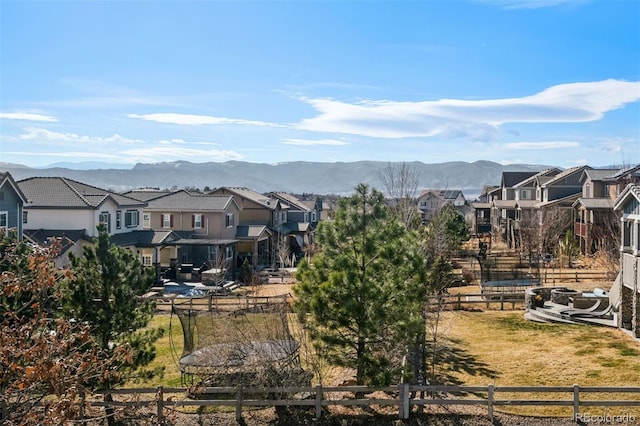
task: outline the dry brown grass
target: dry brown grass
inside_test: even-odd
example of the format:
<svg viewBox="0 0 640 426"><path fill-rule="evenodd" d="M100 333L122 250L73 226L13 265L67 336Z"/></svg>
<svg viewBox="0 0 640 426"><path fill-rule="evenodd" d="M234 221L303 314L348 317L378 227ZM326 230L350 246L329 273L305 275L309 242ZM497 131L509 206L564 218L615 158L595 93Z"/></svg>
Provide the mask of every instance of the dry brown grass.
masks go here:
<svg viewBox="0 0 640 426"><path fill-rule="evenodd" d="M457 311L445 313L444 317L448 328L446 334L455 350L463 351L473 357L473 361L483 368L475 370L479 375L463 371L453 373L456 379L467 385L486 385L491 382L498 386L570 386L577 384L584 386L637 386L640 382L640 342L618 330L610 328L582 325L540 324L524 320L522 312L500 312L494 311L481 313ZM506 412L529 415L570 416L571 410L560 407L534 407L505 408ZM515 395L497 394L498 399L556 399L571 400L571 394L519 394ZM587 399L640 399L640 395L605 395L591 394L581 397ZM605 410L610 414L632 412L640 418L640 410L618 407Z"/></svg>

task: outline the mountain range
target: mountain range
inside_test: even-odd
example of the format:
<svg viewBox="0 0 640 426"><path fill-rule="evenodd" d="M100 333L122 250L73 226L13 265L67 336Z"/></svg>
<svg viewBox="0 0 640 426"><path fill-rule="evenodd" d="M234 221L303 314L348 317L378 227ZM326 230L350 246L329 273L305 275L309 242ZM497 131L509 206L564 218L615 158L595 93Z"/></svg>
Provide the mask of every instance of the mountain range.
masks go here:
<svg viewBox="0 0 640 426"><path fill-rule="evenodd" d="M275 164L253 163L239 161L196 163L177 161L151 164L139 163L129 169L100 167L98 163L91 163L91 168L67 164L63 167L33 168L18 164L0 163L0 170L10 172L16 181L31 177L65 177L105 189L121 192L132 189L148 187L159 188L214 188L224 186L248 187L258 192L281 191L297 194L307 193L320 194L351 194L358 183L365 183L380 190L384 189L380 174L393 163L376 161L338 162L291 162ZM474 199L485 185L500 185L502 171L539 171L549 166L520 164L504 165L490 161L426 163L418 162L407 163L419 178L419 188L462 190L467 199Z"/></svg>

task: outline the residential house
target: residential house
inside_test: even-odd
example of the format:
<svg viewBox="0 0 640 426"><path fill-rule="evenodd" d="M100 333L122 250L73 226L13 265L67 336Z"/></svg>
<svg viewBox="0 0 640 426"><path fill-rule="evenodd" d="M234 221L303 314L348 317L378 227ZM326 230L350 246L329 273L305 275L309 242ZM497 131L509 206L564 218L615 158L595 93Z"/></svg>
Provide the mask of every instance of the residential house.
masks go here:
<svg viewBox="0 0 640 426"><path fill-rule="evenodd" d="M14 232L17 239L22 241L23 235L23 224L27 216L24 210L24 206L29 201L9 172L0 173L0 232L7 234Z"/></svg>
<svg viewBox="0 0 640 426"><path fill-rule="evenodd" d="M616 199L629 184L640 185L640 164L620 169L617 173L603 179L604 182L609 185L610 197Z"/></svg>
<svg viewBox="0 0 640 426"><path fill-rule="evenodd" d="M59 244L57 256L54 260L56 267L63 268L69 267L69 255L82 256L84 246L93 245L93 239L88 237L84 229L74 230L28 229L24 231L24 239L40 246L47 246L55 242ZM127 234L118 234L122 236Z"/></svg>
<svg viewBox="0 0 640 426"><path fill-rule="evenodd" d="M287 222L282 225L281 233L289 237L289 246L290 252L296 256L296 259L300 259L303 255L303 249L315 242L315 229L319 220L320 215L318 209L321 205L321 201L316 200L311 207L293 195L283 192L271 192L265 195L271 198L279 200L283 205L288 207L287 212Z"/></svg>
<svg viewBox="0 0 640 426"><path fill-rule="evenodd" d="M511 222L512 228L506 234L514 240L510 246L521 246L523 238L529 238L538 232L539 224L539 205L542 198L542 187L563 171L557 168L545 169L518 183L513 185L515 201L516 213L515 221Z"/></svg>
<svg viewBox="0 0 640 426"><path fill-rule="evenodd" d="M68 253L81 254L83 246L90 244L98 234L98 225L103 223L111 237L141 230L140 217L146 203L127 196L62 177L33 177L16 182L18 186L29 201L24 210L24 232L30 241L39 244L49 244L54 239L60 241L62 251L56 261L59 266L68 266Z"/></svg>
<svg viewBox="0 0 640 426"><path fill-rule="evenodd" d="M487 186L485 185L476 201L472 202L471 206L474 212L473 227L473 231L477 236L486 240L485 242L490 243L491 227L491 194L499 188L498 186Z"/></svg>
<svg viewBox="0 0 640 426"><path fill-rule="evenodd" d="M159 241L156 235L156 243L165 243L159 253L159 261L163 270L167 270L184 271L188 268L196 268L196 271L215 268L225 271L229 278L235 278L237 249L238 240L236 236L239 219L240 207L232 196L193 193L186 190L179 190L170 192L159 193L154 198L146 191L138 191L137 195L147 199L143 214L142 226L146 230L152 230L158 233L172 231ZM179 236L176 240L173 235Z"/></svg>
<svg viewBox="0 0 640 426"><path fill-rule="evenodd" d="M630 183L621 193L614 203L613 209L621 215L621 245L620 249L621 255L621 270L611 290L612 295L611 300L620 300L617 317L618 325L624 330L629 330L635 338L640 338L640 185Z"/></svg>
<svg viewBox="0 0 640 426"><path fill-rule="evenodd" d="M266 266L275 265L278 252L284 251L284 242L288 244L287 240L280 238L281 232L285 230L283 226L287 223L289 206L282 203L278 199L272 198L245 187L220 187L211 192L211 194L232 196L241 208L239 220L237 237L242 243L239 247L239 257L249 259L253 266L259 269Z"/></svg>
<svg viewBox="0 0 640 426"><path fill-rule="evenodd" d="M427 223L430 222L434 215L446 204L451 204L457 207L462 212L463 208L466 204L466 198L461 190L448 190L426 189L421 192L417 199L417 206L421 213L423 223Z"/></svg>
<svg viewBox="0 0 640 426"><path fill-rule="evenodd" d="M564 233L567 229L571 229L571 224L573 216L573 205L580 197L582 193L582 184L580 180L584 171L592 169L592 167L584 165L567 169L548 180L540 185L541 195L541 201L535 206L538 210L538 214L539 226L541 230L548 229L557 237Z"/></svg>
<svg viewBox="0 0 640 426"><path fill-rule="evenodd" d="M127 233L117 234L111 237L111 242L116 245L129 249L135 252L139 256L144 267L154 267L156 271L156 278L159 283L162 278L174 278L176 275L167 276L166 271L171 270L172 260L176 258L177 248L177 243L180 239L179 235L173 231L157 230L138 230Z"/></svg>
<svg viewBox="0 0 640 426"><path fill-rule="evenodd" d="M574 213L574 235L578 240L582 254L591 254L601 249L617 249L617 247L608 247L614 240L611 235L619 235L619 222L617 214L612 210L617 194L609 188L614 181L608 179L619 171L618 169L586 169L579 178L582 185L582 195L573 203Z"/></svg>
<svg viewBox="0 0 640 426"><path fill-rule="evenodd" d="M109 234L114 235L142 229L140 219L143 207L147 204L139 200L114 192L85 184L77 181L62 177L33 177L16 182L19 187L29 201L25 209L27 214L24 223L24 229L73 230L83 229L87 237L96 237L98 233L97 228L100 223L104 224Z"/></svg>
<svg viewBox="0 0 640 426"><path fill-rule="evenodd" d="M491 211L490 216L493 232L501 236L502 240L507 241L511 247L514 240L513 234L514 226L513 222L517 219L517 211L516 194L517 190L516 185L537 174L537 172L506 171L502 173L499 189L491 192Z"/></svg>

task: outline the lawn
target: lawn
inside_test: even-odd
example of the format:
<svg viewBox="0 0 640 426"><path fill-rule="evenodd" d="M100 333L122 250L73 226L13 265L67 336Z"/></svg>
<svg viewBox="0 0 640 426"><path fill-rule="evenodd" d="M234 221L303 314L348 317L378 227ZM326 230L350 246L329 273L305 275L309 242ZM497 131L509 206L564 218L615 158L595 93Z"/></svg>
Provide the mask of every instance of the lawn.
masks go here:
<svg viewBox="0 0 640 426"><path fill-rule="evenodd" d="M640 382L640 343L617 329L582 325L541 324L524 320L522 311L495 311L477 312L456 311L443 313L440 342L448 347L446 360L438 371L447 378L447 383L485 386L490 383L500 386L571 386L576 383L582 386L637 386ZM130 387L163 385L173 387L180 387L180 375L178 361L182 348L182 330L177 317L163 314L155 317L151 325L164 327L167 332L157 344L157 355L151 367L161 366L165 368L164 377L143 383L130 384ZM499 411L529 415L571 416L571 408L530 406L526 407L500 407ZM525 394L509 395L498 392L497 399L554 399L571 400L571 394ZM609 395L589 394L580 397L584 399L640 399L640 395ZM611 407L605 412L612 415L630 413L640 417L640 410L626 407ZM592 413L603 413L602 408L593 408Z"/></svg>
<svg viewBox="0 0 640 426"><path fill-rule="evenodd" d="M617 329L584 325L542 324L524 320L522 311L498 311L476 312L457 311L444 314L443 341L450 345L452 350L464 362L456 363L455 356L447 373L452 381L467 385L485 385L492 383L498 386L571 386L576 383L582 386L637 386L640 382L640 343ZM570 416L570 409L559 407L517 407L500 410L520 414ZM590 394L580 397L589 399L640 399L640 395L608 395ZM624 407L613 407L605 410L610 414L635 412L636 417L640 416L640 409L634 411ZM542 395L518 394L513 399L541 399ZM570 394L549 394L543 398L572 399ZM496 398L509 399L508 395L501 393Z"/></svg>

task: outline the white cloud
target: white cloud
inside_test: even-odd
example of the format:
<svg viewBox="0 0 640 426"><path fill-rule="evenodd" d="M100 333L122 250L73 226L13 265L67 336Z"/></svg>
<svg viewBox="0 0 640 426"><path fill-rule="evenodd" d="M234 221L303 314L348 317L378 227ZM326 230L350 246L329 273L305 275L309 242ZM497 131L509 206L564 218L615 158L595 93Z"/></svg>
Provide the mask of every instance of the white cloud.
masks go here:
<svg viewBox="0 0 640 426"><path fill-rule="evenodd" d="M0 112L0 119L24 120L33 121L57 122L59 120L52 116L30 113L19 112L13 113L6 113Z"/></svg>
<svg viewBox="0 0 640 426"><path fill-rule="evenodd" d="M202 115L198 115L174 113L157 113L144 115L136 114L128 114L127 117L137 119L162 123L185 125L245 125L258 126L279 127L283 127L283 126L273 123L259 121L218 117Z"/></svg>
<svg viewBox="0 0 640 426"><path fill-rule="evenodd" d="M625 138L619 137L615 137L613 138L608 138L601 142L601 150L609 152L624 152L625 148L629 148L634 149L633 146L638 147L638 139Z"/></svg>
<svg viewBox="0 0 640 426"><path fill-rule="evenodd" d="M237 152L230 150L221 150L213 149L207 150L190 148L182 146L160 145L142 148L125 150L120 154L128 156L128 162L134 163L137 162L152 163L171 160L184 160L194 162L227 161L232 160L240 160L244 157Z"/></svg>
<svg viewBox="0 0 640 426"><path fill-rule="evenodd" d="M329 139L316 140L296 139L286 139L281 143L291 145L309 146L322 145L329 145L336 146L349 145L349 143L344 141Z"/></svg>
<svg viewBox="0 0 640 426"><path fill-rule="evenodd" d="M138 162L152 163L170 160L183 160L196 162L239 160L244 159L242 155L234 151L208 148L219 144L207 142L190 142L179 138L149 142L126 138L116 134L110 137L84 136L73 133L61 133L39 128L26 128L27 133L18 136L19 140L39 142L49 144L53 148L48 152L41 152L7 151L3 154L20 156L32 154L36 156L61 157L80 159L97 159L113 161L115 160L131 164ZM66 144L71 144L75 147L79 145L88 150L85 151L67 151L60 148ZM140 146L132 149L133 145ZM105 149L105 144L110 145Z"/></svg>
<svg viewBox="0 0 640 426"><path fill-rule="evenodd" d="M597 82L573 83L554 86L530 96L490 100L467 100L445 99L434 101L406 102L383 100L372 100L355 103L350 103L327 99L301 99L319 111L316 117L303 120L296 126L300 129L319 132L328 132L387 138L428 137L439 135L465 137L476 140L485 140L497 134L499 126L506 123L554 123L587 122L601 119L606 112L620 108L626 104L640 100L640 82L630 82L611 79Z"/></svg>
<svg viewBox="0 0 640 426"><path fill-rule="evenodd" d="M27 133L19 135L18 137L23 140L47 141L58 142L85 143L98 143L102 144L117 143L129 144L138 143L142 143L144 141L125 138L117 134L109 137L89 136L83 136L73 133L66 133L56 132L40 128L26 128Z"/></svg>
<svg viewBox="0 0 640 426"><path fill-rule="evenodd" d="M502 146L506 149L548 149L569 148L573 148L581 146L578 142L568 141L545 141L543 142L526 142L506 143Z"/></svg>

